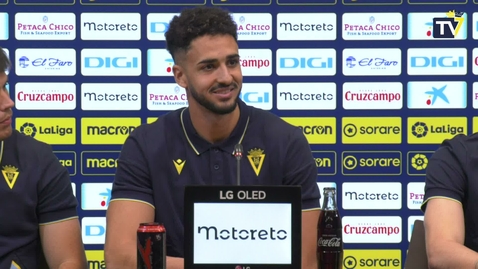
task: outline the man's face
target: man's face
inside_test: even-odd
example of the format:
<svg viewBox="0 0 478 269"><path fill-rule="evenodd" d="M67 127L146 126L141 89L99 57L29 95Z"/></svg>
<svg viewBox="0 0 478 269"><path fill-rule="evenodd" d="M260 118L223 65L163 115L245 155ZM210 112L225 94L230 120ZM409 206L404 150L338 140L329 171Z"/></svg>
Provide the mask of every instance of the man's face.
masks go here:
<svg viewBox="0 0 478 269"><path fill-rule="evenodd" d="M11 124L12 120L12 109L15 103L11 99L9 93L6 88L8 77L4 72L0 72L0 88L1 86L0 93L0 140L4 140L10 136L12 132L12 128Z"/></svg>
<svg viewBox="0 0 478 269"><path fill-rule="evenodd" d="M242 87L242 74L239 59L237 43L233 37L229 35L219 35L213 36L207 35L195 39L191 43L190 48L185 54L180 56L178 60L178 64L173 67L176 81L182 87L187 89L188 95L189 106L201 106L214 113L221 115L231 113L236 107L239 94Z"/></svg>

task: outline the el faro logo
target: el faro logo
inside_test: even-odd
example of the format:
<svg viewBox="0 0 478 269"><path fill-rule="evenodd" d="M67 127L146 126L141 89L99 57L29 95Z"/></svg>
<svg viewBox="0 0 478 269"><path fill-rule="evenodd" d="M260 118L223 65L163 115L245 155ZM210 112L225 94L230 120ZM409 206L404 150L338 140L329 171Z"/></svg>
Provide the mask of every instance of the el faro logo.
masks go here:
<svg viewBox="0 0 478 269"><path fill-rule="evenodd" d="M99 144L116 145L122 145L133 130L141 124L141 118L81 118L81 143L85 145L95 145Z"/></svg>
<svg viewBox="0 0 478 269"><path fill-rule="evenodd" d="M15 126L17 130L21 133L25 135L30 136L38 140L46 143L52 145L72 145L76 144L76 118L17 118L15 121Z"/></svg>

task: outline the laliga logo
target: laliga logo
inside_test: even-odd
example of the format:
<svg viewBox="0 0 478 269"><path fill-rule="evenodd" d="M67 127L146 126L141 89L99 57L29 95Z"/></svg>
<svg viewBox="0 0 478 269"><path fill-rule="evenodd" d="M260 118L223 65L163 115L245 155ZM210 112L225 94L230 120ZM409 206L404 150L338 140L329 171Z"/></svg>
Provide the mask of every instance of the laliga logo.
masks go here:
<svg viewBox="0 0 478 269"><path fill-rule="evenodd" d="M419 171L422 170L426 169L428 162L428 161L427 157L423 154L416 154L412 157L411 162L411 164L413 168Z"/></svg>

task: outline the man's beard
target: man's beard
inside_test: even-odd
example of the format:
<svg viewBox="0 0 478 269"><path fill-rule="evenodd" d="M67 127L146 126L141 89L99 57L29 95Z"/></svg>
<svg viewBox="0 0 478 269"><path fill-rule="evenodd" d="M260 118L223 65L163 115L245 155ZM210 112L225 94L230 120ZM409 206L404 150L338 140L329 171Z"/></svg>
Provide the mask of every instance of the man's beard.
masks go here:
<svg viewBox="0 0 478 269"><path fill-rule="evenodd" d="M188 91L189 90L191 95L196 102L210 111L216 114L221 115L225 115L233 112L237 106L239 94L236 96L234 101L231 105L223 107L224 106L218 106L206 98L206 95L203 94L199 94L194 88L195 87L188 87ZM233 83L234 87L238 89L238 85L235 83ZM240 93L241 89L239 89L239 93ZM221 87L225 87L223 86L218 86Z"/></svg>

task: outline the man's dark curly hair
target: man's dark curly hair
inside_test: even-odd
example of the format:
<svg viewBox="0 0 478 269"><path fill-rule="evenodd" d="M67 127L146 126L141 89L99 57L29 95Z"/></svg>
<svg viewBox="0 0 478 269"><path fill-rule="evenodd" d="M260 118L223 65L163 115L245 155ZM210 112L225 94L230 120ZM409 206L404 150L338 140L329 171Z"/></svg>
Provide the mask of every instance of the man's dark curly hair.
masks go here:
<svg viewBox="0 0 478 269"><path fill-rule="evenodd" d="M11 63L7 55L4 50L0 47L0 72L3 72L9 70L11 66Z"/></svg>
<svg viewBox="0 0 478 269"><path fill-rule="evenodd" d="M179 16L175 16L170 22L168 31L165 34L167 49L174 59L174 61L178 51L186 52L188 51L191 43L196 38L206 35L231 35L237 42L237 26L236 24L227 10L216 7L211 7L199 6L199 7L184 9Z"/></svg>

